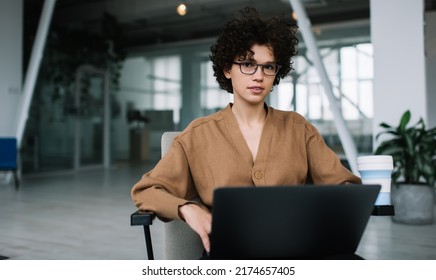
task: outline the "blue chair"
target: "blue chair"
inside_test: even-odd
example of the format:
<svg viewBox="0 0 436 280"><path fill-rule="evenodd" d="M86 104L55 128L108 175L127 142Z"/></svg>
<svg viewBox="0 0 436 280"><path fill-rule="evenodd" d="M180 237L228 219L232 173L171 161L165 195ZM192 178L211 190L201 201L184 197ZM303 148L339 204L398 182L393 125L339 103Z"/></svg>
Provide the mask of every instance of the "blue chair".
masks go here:
<svg viewBox="0 0 436 280"><path fill-rule="evenodd" d="M17 142L16 138L0 138L0 171L12 171L14 175L15 185L16 190L18 190L19 186L19 182L17 172L18 167L17 162Z"/></svg>

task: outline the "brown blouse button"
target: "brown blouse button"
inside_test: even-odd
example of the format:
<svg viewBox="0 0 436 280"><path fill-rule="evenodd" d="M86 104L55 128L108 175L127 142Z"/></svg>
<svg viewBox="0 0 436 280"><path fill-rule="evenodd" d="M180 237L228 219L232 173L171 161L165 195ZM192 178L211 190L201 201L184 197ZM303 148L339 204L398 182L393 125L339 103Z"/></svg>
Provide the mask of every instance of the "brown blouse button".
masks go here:
<svg viewBox="0 0 436 280"><path fill-rule="evenodd" d="M261 179L262 177L262 171L258 170L257 170L254 175L256 177L254 178Z"/></svg>

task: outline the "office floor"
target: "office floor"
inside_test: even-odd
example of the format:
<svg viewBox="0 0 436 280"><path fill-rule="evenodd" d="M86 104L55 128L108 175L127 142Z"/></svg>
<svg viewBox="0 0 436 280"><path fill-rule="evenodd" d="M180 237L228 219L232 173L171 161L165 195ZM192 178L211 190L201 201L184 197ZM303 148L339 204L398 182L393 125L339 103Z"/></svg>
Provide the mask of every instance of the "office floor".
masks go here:
<svg viewBox="0 0 436 280"><path fill-rule="evenodd" d="M130 199L130 188L150 166L138 166L120 165L109 170L96 169L72 173L23 176L19 192L14 190L13 182L0 172L0 256L21 260L90 259L106 260L119 259L141 259L146 258L142 227L130 227L130 215L135 209ZM371 217L357 253L367 259L429 259L436 260L436 225L414 226L393 223L389 217ZM156 223L152 228L156 259L162 259L162 224Z"/></svg>

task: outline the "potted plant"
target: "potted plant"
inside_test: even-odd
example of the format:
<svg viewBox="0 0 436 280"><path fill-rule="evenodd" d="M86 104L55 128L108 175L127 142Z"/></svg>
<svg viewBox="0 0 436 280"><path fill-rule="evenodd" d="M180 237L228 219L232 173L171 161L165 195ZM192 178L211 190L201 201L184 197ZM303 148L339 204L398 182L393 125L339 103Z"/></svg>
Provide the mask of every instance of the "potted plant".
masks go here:
<svg viewBox="0 0 436 280"><path fill-rule="evenodd" d="M379 154L391 155L393 158L394 168L392 176L392 181L394 186L391 193L391 199L395 209L394 221L409 224L429 224L433 223L434 217L435 191L434 189L436 176L436 127L431 129L427 129L422 118L414 125L408 127L411 117L409 109L402 116L398 127L394 127L385 123L379 124L384 130L377 135L376 139L385 134L392 136L380 144L374 153Z"/></svg>

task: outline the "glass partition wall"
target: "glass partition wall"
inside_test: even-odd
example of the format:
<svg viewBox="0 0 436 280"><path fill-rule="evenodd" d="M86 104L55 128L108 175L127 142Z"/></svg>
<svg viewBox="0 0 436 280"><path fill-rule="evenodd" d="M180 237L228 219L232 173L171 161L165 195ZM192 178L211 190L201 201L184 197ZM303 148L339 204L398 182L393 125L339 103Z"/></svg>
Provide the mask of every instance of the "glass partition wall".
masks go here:
<svg viewBox="0 0 436 280"><path fill-rule="evenodd" d="M75 80L68 89L57 91L53 85L41 82L37 86L31 108L21 151L21 160L24 173L43 172L88 168L98 166L103 166L105 158L110 156L104 148L109 144L108 139L104 137L105 123L111 122L104 119L109 117L106 111L109 110L104 101L110 95L107 91L105 71L86 67L78 70Z"/></svg>

